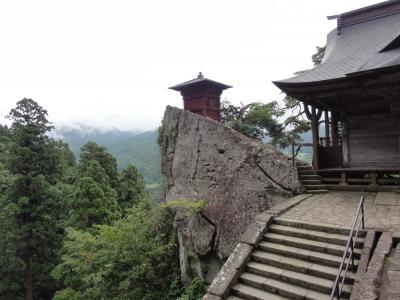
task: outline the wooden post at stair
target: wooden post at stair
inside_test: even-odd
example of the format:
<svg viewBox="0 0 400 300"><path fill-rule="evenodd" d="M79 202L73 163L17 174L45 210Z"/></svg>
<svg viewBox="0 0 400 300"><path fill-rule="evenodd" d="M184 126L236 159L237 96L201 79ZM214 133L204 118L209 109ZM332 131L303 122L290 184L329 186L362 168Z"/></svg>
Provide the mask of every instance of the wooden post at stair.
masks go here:
<svg viewBox="0 0 400 300"><path fill-rule="evenodd" d="M332 146L334 147L338 147L339 145L338 127L338 117L336 112L334 111L332 111L331 114L331 123L332 141Z"/></svg>
<svg viewBox="0 0 400 300"><path fill-rule="evenodd" d="M312 134L313 154L313 166L315 170L318 170L319 166L318 154L319 134L319 126L318 122L320 117L321 117L322 111L317 112L317 110L313 105L311 108L311 113L307 105L305 107L305 111L308 118L310 119L311 123Z"/></svg>
<svg viewBox="0 0 400 300"><path fill-rule="evenodd" d="M326 145L324 145L328 147L331 146L330 139L330 128L329 115L329 111L326 110L324 113L325 129L325 135Z"/></svg>

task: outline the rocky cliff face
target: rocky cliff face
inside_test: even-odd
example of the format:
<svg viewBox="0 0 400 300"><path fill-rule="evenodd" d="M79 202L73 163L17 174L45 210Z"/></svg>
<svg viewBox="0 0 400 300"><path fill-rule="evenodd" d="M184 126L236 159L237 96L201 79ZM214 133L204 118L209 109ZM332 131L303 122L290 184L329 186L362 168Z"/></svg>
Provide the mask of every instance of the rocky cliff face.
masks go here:
<svg viewBox="0 0 400 300"><path fill-rule="evenodd" d="M286 199L299 191L300 187L296 170L288 159L269 145L264 145L248 138L222 124L186 111L167 106L160 134L162 157L162 171L166 178L167 186L166 200L205 200L205 205L200 213L190 216L182 211L178 212L175 219L178 230L182 279L187 282L196 275L210 283L237 243L239 237L257 214Z"/></svg>

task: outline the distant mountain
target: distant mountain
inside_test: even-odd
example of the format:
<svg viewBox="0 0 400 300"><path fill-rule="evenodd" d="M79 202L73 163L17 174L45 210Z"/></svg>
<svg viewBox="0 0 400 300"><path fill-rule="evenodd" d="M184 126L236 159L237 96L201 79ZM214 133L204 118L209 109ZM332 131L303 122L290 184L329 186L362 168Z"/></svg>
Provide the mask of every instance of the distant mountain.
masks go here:
<svg viewBox="0 0 400 300"><path fill-rule="evenodd" d="M145 178L147 184L156 184L161 182L160 161L160 157L159 148L156 141L157 137L157 130L141 133L126 131L122 131L115 129L108 131L103 131L96 129L77 127L79 128L73 128L64 127L56 129L52 135L56 138L60 139L66 142L77 158L79 158L80 148L89 141L94 141L100 145L105 146L110 153L116 157L119 170L123 169L130 163L135 165Z"/></svg>

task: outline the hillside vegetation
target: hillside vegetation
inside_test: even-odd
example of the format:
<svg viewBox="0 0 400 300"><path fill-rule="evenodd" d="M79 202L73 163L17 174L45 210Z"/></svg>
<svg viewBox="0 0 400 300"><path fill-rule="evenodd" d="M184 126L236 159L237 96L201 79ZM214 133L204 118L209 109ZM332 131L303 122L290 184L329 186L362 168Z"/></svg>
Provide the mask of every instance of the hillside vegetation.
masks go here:
<svg viewBox="0 0 400 300"><path fill-rule="evenodd" d="M93 141L100 145L105 147L117 160L119 170L123 169L129 164L135 165L139 171L144 177L146 184L150 185L159 184L162 180L160 168L160 157L159 148L156 142L157 134L155 130L142 133L131 131L121 131L116 129L105 132L86 128L76 129L66 127L56 130L56 136L60 138L69 145L70 149L74 153L76 157L79 157L80 149L86 142Z"/></svg>

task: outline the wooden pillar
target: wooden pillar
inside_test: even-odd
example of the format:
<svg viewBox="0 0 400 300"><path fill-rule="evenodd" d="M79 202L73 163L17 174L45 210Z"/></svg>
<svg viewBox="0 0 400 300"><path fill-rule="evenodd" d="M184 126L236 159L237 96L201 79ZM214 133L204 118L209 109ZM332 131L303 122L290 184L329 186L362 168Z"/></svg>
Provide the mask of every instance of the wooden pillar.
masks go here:
<svg viewBox="0 0 400 300"><path fill-rule="evenodd" d="M346 186L348 185L346 177L346 173L345 172L341 172L340 175L340 181L339 185L342 186Z"/></svg>
<svg viewBox="0 0 400 300"><path fill-rule="evenodd" d="M369 185L372 186L377 186L377 174L375 173L371 173L370 176L371 180Z"/></svg>
<svg viewBox="0 0 400 300"><path fill-rule="evenodd" d="M336 112L334 111L332 111L331 114L331 123L332 141L332 146L334 147L338 147L339 145L338 127L338 117Z"/></svg>
<svg viewBox="0 0 400 300"><path fill-rule="evenodd" d="M326 145L327 147L331 146L330 141L330 127L329 116L329 112L327 109L324 113L325 125L325 131Z"/></svg>
<svg viewBox="0 0 400 300"><path fill-rule="evenodd" d="M314 106L312 107L311 118L312 135L313 149L313 165L315 170L318 170L319 168L318 149L319 135L319 131L318 133L319 126L317 116L316 109Z"/></svg>
<svg viewBox="0 0 400 300"><path fill-rule="evenodd" d="M342 124L342 146L343 160L343 164L344 166L348 166L350 162L350 154L349 143L348 130L348 126L346 121L343 121Z"/></svg>

